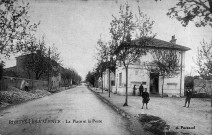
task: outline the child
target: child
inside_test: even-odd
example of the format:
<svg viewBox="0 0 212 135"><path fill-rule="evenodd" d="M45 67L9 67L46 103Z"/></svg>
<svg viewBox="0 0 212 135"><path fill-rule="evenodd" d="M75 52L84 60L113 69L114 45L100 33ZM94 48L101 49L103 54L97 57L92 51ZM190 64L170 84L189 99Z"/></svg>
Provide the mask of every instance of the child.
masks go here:
<svg viewBox="0 0 212 135"><path fill-rule="evenodd" d="M147 105L150 99L149 97L149 93L147 92L147 88L145 88L145 90L142 94L143 102L142 100L143 104L143 105L141 109L143 109L144 104L146 104L146 109L148 109Z"/></svg>

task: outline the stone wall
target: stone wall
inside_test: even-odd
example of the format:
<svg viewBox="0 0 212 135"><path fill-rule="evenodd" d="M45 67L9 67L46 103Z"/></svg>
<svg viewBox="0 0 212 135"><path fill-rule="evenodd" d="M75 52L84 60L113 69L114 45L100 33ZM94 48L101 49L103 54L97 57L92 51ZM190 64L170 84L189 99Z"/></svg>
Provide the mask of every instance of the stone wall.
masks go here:
<svg viewBox="0 0 212 135"><path fill-rule="evenodd" d="M47 81L35 80L28 79L22 78L11 77L3 76L3 77L0 83L1 84L0 86L0 90L6 90L9 86L14 87L21 89L25 88L22 86L21 88L21 85L23 81L27 81L29 84L29 89L48 89L48 83Z"/></svg>

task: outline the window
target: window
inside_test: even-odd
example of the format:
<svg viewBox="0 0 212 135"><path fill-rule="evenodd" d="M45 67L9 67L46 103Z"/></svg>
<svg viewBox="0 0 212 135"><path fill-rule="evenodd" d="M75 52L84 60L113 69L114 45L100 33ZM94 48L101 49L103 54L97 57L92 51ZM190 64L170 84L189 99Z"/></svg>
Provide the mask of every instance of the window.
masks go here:
<svg viewBox="0 0 212 135"><path fill-rule="evenodd" d="M146 85L146 82L142 82L142 85Z"/></svg>
<svg viewBox="0 0 212 135"><path fill-rule="evenodd" d="M177 83L167 83L167 85L177 85Z"/></svg>
<svg viewBox="0 0 212 135"><path fill-rule="evenodd" d="M122 73L119 73L119 86L121 86L122 82Z"/></svg>
<svg viewBox="0 0 212 135"><path fill-rule="evenodd" d="M135 61L134 60L134 65L140 65L141 63L140 59L139 59Z"/></svg>
<svg viewBox="0 0 212 135"><path fill-rule="evenodd" d="M111 86L115 86L115 80L111 80Z"/></svg>

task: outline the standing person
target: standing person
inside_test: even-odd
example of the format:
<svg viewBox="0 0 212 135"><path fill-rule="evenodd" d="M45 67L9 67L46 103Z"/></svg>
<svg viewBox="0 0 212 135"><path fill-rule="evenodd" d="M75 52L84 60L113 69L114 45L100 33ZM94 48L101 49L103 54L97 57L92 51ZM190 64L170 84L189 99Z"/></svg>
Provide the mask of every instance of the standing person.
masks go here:
<svg viewBox="0 0 212 135"><path fill-rule="evenodd" d="M133 90L133 96L137 95L136 94L136 85L134 85Z"/></svg>
<svg viewBox="0 0 212 135"><path fill-rule="evenodd" d="M146 109L148 109L147 105L150 99L149 97L149 93L147 92L147 88L145 88L145 90L142 94L143 101L142 102L143 104L141 109L143 109L144 104L146 104Z"/></svg>
<svg viewBox="0 0 212 135"><path fill-rule="evenodd" d="M22 90L26 89L25 88L25 80L22 80L20 88Z"/></svg>
<svg viewBox="0 0 212 135"><path fill-rule="evenodd" d="M25 91L29 91L29 87L28 89L29 85L29 84L26 80L25 82Z"/></svg>
<svg viewBox="0 0 212 135"><path fill-rule="evenodd" d="M142 96L143 91L143 87L142 83L139 87L140 96Z"/></svg>
<svg viewBox="0 0 212 135"><path fill-rule="evenodd" d="M188 89L185 94L186 94L185 105L182 107L186 107L187 101L188 103L187 109L188 107L189 109L190 102L192 95L192 91L191 93L190 89Z"/></svg>

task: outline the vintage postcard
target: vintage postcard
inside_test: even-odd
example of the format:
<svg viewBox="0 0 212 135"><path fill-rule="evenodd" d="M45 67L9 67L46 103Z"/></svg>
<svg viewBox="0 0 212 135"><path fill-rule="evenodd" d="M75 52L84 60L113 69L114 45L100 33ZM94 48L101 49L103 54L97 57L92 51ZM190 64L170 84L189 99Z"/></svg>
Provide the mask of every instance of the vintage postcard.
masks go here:
<svg viewBox="0 0 212 135"><path fill-rule="evenodd" d="M212 0L206 0L0 0L0 131L0 135L212 135L212 28Z"/></svg>

